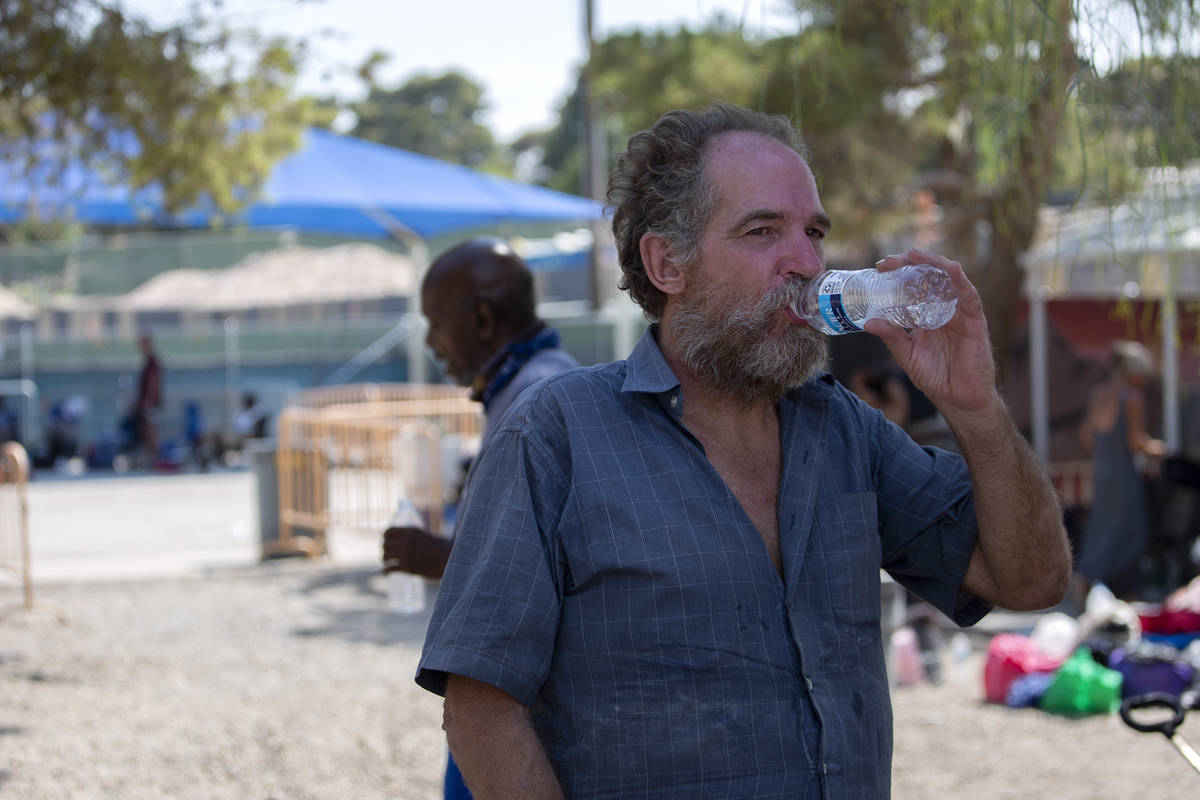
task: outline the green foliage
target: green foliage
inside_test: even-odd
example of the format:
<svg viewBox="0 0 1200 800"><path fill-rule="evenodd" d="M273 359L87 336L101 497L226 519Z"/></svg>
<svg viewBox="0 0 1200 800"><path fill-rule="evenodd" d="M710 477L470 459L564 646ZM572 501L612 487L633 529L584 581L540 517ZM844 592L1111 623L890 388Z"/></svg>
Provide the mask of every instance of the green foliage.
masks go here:
<svg viewBox="0 0 1200 800"><path fill-rule="evenodd" d="M895 206L895 188L906 181L911 164L922 156L921 139L904 132L897 109L877 102L867 107L860 98L879 98L904 86L911 69L906 49L894 46L894 28L886 24L904 11L882 1L875 17L862 8L845 23L863 36L861 42L840 38L834 25L826 30L809 29L804 35L763 40L747 37L731 22L719 16L701 30L635 31L611 35L596 45L593 63L597 116L604 121L608 154L619 152L631 134L652 124L661 113L673 108L700 108L717 99L792 117L813 149L813 167L823 185L823 200L841 228L860 231L865 224L879 225ZM578 90L564 103L559 125L542 138L543 163L551 173L547 184L565 191L580 191L582 115ZM851 178L846 164L859 165L859 174L872 176L869 181Z"/></svg>
<svg viewBox="0 0 1200 800"><path fill-rule="evenodd" d="M1096 135L1115 129L1128 138L1129 155L1136 166L1145 167L1182 163L1200 156L1200 112L1196 102L1200 95L1200 58L1179 52L1167 57L1147 57L1128 61L1102 79L1096 78L1080 86L1079 99L1091 113L1089 120L1091 132Z"/></svg>
<svg viewBox="0 0 1200 800"><path fill-rule="evenodd" d="M0 0L0 130L0 157L33 167L61 167L72 158L85 161L112 179L138 188L157 183L171 212L207 202L219 213L230 213L252 198L276 161L297 147L302 129L317 118L311 101L292 97L298 59L288 41L260 41L255 35L212 26L197 9L185 23L161 28L124 13L118 5L97 0Z"/></svg>
<svg viewBox="0 0 1200 800"><path fill-rule="evenodd" d="M363 76L368 82L369 90L365 100L350 107L358 118L351 135L475 168L505 169L498 162L497 148L490 130L478 120L486 108L483 87L467 76L454 71L439 75L417 75L395 89L385 89L374 83L372 68L378 64L378 58L364 67Z"/></svg>
<svg viewBox="0 0 1200 800"><path fill-rule="evenodd" d="M1020 257L1033 243L1043 202L1112 201L1136 187L1138 166L1179 163L1200 153L1195 97L1200 97L1200 64L1194 51L1200 22L1194 0L1108 0L1082 20L1077 0L794 0L797 33L759 41L720 17L698 32L686 30L618 33L597 44L593 59L596 112L605 122L609 154L621 151L627 138L672 107L698 108L717 98L793 118L810 144L823 201L835 221L835 238L865 257L892 235L911 240L916 207L931 195L939 205L943 250L966 265L982 291L998 350L1006 352L1021 289ZM545 134L541 144L553 186L576 192L581 133L578 95L567 100L559 127ZM1100 71L1093 64L1109 46L1104 37L1138 45L1135 57L1118 47L1123 63Z"/></svg>
<svg viewBox="0 0 1200 800"><path fill-rule="evenodd" d="M541 163L546 175L545 182L550 188L570 193L583 194L585 190L583 177L584 167L582 144L584 137L584 128L581 91L577 85L560 110L559 122L553 129L537 134L530 134L513 146L528 150L535 148L541 150ZM617 123L609 114L601 115L607 126Z"/></svg>

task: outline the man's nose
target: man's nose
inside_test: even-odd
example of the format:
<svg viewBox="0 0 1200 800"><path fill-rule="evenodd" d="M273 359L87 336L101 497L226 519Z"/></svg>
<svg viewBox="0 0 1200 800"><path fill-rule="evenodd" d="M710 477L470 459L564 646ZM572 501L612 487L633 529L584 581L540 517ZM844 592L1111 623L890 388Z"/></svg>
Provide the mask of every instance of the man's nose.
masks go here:
<svg viewBox="0 0 1200 800"><path fill-rule="evenodd" d="M783 266L785 275L799 275L807 279L814 278L824 270L824 260L816 245L809 236L805 236L797 242L785 259Z"/></svg>

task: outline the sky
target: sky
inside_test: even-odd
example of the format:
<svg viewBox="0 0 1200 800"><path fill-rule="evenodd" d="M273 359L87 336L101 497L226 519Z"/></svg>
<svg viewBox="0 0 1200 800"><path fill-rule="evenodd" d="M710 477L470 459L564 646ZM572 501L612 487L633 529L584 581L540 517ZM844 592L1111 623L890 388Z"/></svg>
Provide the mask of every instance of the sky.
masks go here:
<svg viewBox="0 0 1200 800"><path fill-rule="evenodd" d="M391 59L376 74L384 86L396 86L418 73L437 74L456 68L483 85L489 110L483 120L501 142L509 142L525 131L552 126L559 106L570 92L585 53L585 0L222 0L220 15L232 24L309 39L312 56L299 84L302 92L351 98L361 96L361 85L352 72L374 50L384 51ZM700 26L719 12L742 22L747 35L772 35L795 29L783 0L593 0L594 27L597 38L616 31ZM122 0L122 8L162 23L183 19L191 0Z"/></svg>

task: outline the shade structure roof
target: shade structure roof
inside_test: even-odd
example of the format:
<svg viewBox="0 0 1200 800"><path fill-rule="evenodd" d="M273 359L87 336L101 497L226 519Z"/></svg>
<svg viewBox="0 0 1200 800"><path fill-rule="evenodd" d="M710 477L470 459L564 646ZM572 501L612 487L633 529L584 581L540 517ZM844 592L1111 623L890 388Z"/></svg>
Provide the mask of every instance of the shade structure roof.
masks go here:
<svg viewBox="0 0 1200 800"><path fill-rule="evenodd" d="M1114 207L1083 207L1071 210L1043 210L1041 222L1041 239L1026 256L1027 291L1039 291L1049 298L1200 297L1200 160L1182 168L1169 168L1149 171L1143 191Z"/></svg>
<svg viewBox="0 0 1200 800"><path fill-rule="evenodd" d="M256 200L228 221L253 227L292 227L307 232L356 237L381 237L404 234L427 238L458 231L504 224L540 222L584 222L601 217L601 204L588 199L503 178L381 144L311 128L306 131L299 149L276 164ZM77 162L52 180L42 171L31 171L0 161L0 223L18 222L35 209L41 218L68 217L84 223L111 226L159 225L165 227L211 227L213 215L199 209L170 217L162 210L161 195L153 186L136 192Z"/></svg>

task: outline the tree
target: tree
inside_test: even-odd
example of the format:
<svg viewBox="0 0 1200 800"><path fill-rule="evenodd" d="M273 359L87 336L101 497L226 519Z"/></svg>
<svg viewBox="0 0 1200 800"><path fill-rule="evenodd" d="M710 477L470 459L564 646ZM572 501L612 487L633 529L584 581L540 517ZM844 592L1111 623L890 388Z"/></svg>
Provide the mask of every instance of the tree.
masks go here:
<svg viewBox="0 0 1200 800"><path fill-rule="evenodd" d="M160 28L123 12L117 4L100 0L0 0L0 131L0 157L55 174L72 161L81 161L135 188L158 184L168 212L207 202L218 212L231 212L252 198L274 162L297 147L303 127L312 120L312 102L291 96L298 63L290 43L277 39L263 42L250 32L237 32L209 22L198 9L183 23Z"/></svg>
<svg viewBox="0 0 1200 800"><path fill-rule="evenodd" d="M963 262L983 295L997 352L1008 354L1023 281L1020 261L1035 239L1040 209L1048 199L1112 198L1134 186L1135 162L1168 163L1196 152L1194 61L1178 58L1194 45L1200 9L1189 0L1113 0L1131 20L1114 24L1141 30L1142 52L1126 53L1107 73L1097 65L1097 38L1080 43L1080 34L1099 30L1103 21L1091 11L1083 18L1073 0L795 0L797 34L764 40L746 38L736 26L719 17L699 32L622 33L600 42L593 54L597 103L610 128L610 153L669 107L700 107L715 97L794 119L810 144L823 201L841 230L855 231L860 245L854 259L868 257L889 231L904 230L914 216L918 198L932 194L941 207L946 253ZM546 165L566 171L575 162L573 97L558 128L546 136Z"/></svg>
<svg viewBox="0 0 1200 800"><path fill-rule="evenodd" d="M457 70L437 75L417 75L395 89L385 89L375 83L371 70L382 60L378 54L369 59L360 72L369 85L366 100L350 105L357 118L352 135L475 168L497 167L498 151L490 130L478 120L486 109L483 87Z"/></svg>
<svg viewBox="0 0 1200 800"><path fill-rule="evenodd" d="M1200 96L1200 58L1178 51L1166 56L1152 55L1126 62L1118 66L1102 79L1096 78L1080 86L1078 96L1081 106L1078 123L1083 129L1080 134L1092 140L1115 132L1121 136L1131 163L1141 168L1183 163L1200 156L1200 111L1194 99Z"/></svg>
<svg viewBox="0 0 1200 800"><path fill-rule="evenodd" d="M881 103L866 108L857 101L899 88L898 78L907 73L906 50L890 46L892 6L883 2L875 26L864 19L863 30L879 32L856 43L838 40L827 31L812 29L803 37L789 36L763 40L747 37L735 23L719 15L698 32L683 28L651 32L633 31L613 35L598 43L594 51L595 92L610 154L621 150L630 134L649 125L664 111L678 107L698 108L718 99L792 117L813 149L813 168L823 180L822 197L842 228L859 231L880 226L895 207L895 188L907 181L909 167L922 154L921 138L910 135L896 111ZM546 183L561 190L578 192L581 135L578 91L565 100L558 125L537 141L550 174ZM871 180L860 180L844 168L849 159ZM852 124L855 135L846 134Z"/></svg>
<svg viewBox="0 0 1200 800"><path fill-rule="evenodd" d="M661 112L674 107L693 107L717 98L750 104L759 84L756 44L743 39L736 26L720 15L698 33L684 28L646 32L636 30L610 36L598 42L593 52L597 117L605 127L609 153L617 151L631 133L651 124ZM536 144L542 151L542 162L549 174L547 184L562 191L582 193L582 145L583 110L578 85L560 108L558 125L538 137L527 137L526 146Z"/></svg>
<svg viewBox="0 0 1200 800"><path fill-rule="evenodd" d="M1125 15L1141 32L1144 51L1166 46L1174 54L1184 53L1200 28L1197 7L1189 0L1130 0L1085 8L1072 0L928 0L905 3L891 47L908 54L902 86L854 98L863 114L896 104L906 96L920 98L905 129L921 126L941 132L935 159L915 163L910 186L934 191L943 209L948 251L964 262L983 297L996 350L1004 357L1010 352L1023 281L1022 258L1035 240L1041 206L1055 196L1114 198L1135 184L1130 151L1150 142L1158 164L1196 150L1186 124L1167 124L1182 117L1181 100L1189 111L1188 81L1178 80L1170 95L1153 98L1142 53L1122 53L1116 80L1097 66L1106 14ZM876 0L799 2L796 9L849 45L869 34L855 25L856 13L881 4ZM852 158L845 166L855 173L857 166ZM1175 138L1163 136L1169 126Z"/></svg>

